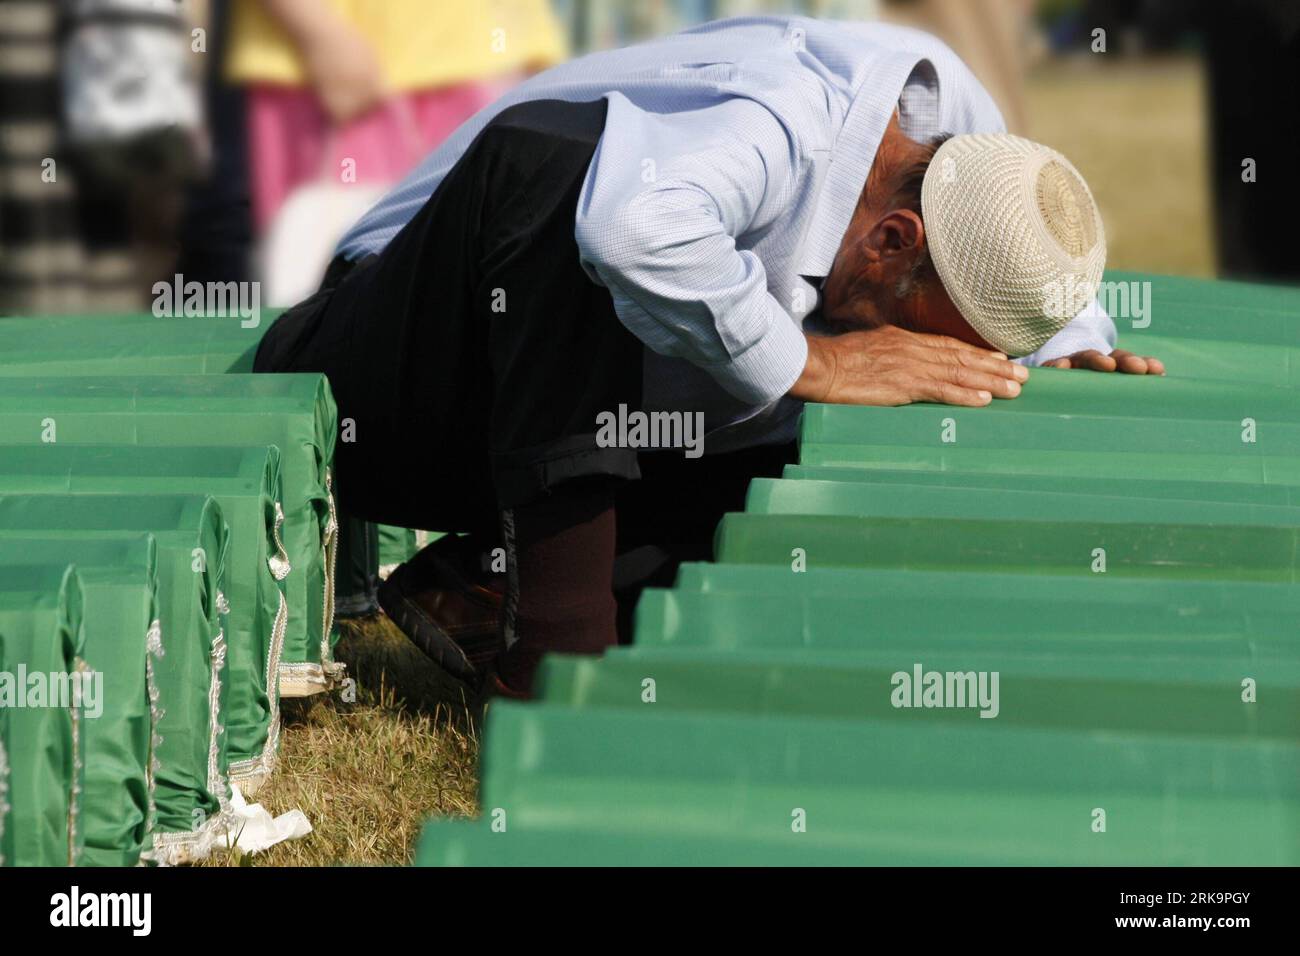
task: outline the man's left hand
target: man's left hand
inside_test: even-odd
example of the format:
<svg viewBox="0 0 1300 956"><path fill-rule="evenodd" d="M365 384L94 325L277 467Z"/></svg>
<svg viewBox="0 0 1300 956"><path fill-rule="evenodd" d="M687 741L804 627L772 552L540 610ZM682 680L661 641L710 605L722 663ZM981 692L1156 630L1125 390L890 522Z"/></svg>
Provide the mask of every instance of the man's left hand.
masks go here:
<svg viewBox="0 0 1300 956"><path fill-rule="evenodd" d="M1103 372L1116 372L1138 375L1150 374L1157 375L1165 375L1165 367L1159 359L1147 356L1141 356L1125 350L1117 349L1108 354L1094 349L1089 349L1067 356L1050 360L1042 363L1042 367L1052 368L1081 369Z"/></svg>

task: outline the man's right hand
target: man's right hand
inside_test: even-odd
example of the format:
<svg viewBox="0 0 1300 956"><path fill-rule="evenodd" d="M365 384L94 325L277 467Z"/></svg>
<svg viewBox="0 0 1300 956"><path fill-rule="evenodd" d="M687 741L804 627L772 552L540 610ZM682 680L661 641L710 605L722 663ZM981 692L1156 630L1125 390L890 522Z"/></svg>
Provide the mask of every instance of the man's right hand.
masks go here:
<svg viewBox="0 0 1300 956"><path fill-rule="evenodd" d="M950 337L912 332L889 325L863 331L856 331L828 337L808 336L808 356L804 371L787 394L807 402L894 406L923 401L966 406L983 406L995 398L1014 398L1020 394L1021 383L1028 378L1028 370L999 353L980 348Z"/></svg>

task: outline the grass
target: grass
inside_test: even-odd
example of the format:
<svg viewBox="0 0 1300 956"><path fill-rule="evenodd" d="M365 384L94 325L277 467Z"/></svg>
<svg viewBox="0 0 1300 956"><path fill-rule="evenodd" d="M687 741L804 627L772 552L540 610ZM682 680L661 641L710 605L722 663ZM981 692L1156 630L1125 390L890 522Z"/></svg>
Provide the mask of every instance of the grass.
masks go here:
<svg viewBox="0 0 1300 956"><path fill-rule="evenodd" d="M422 822L432 815L468 816L477 813L477 737L463 685L451 683L383 616L358 622L342 622L337 654L359 683L355 703L343 701L338 693L282 702L285 722L278 771L251 797L275 815L297 808L305 813L314 831L303 839L284 842L250 858L236 851L215 852L205 866L242 866L408 865Z"/></svg>

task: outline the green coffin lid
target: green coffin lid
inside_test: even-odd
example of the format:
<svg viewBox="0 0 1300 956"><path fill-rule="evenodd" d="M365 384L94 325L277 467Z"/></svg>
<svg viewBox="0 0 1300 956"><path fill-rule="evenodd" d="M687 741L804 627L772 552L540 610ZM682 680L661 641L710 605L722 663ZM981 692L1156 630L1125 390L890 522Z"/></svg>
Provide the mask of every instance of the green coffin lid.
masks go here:
<svg viewBox="0 0 1300 956"><path fill-rule="evenodd" d="M608 827L596 831L577 825L563 824L526 830L493 831L485 822L456 819L431 819L425 826L417 846L414 865L420 867L470 866L519 867L588 866L622 866L854 866L863 864L863 853L856 847L839 847L793 840L781 845L740 837L693 832L686 835L635 828Z"/></svg>
<svg viewBox="0 0 1300 956"><path fill-rule="evenodd" d="M705 840L742 840L764 848L771 862L783 862L795 846L833 862L917 864L1293 865L1300 857L1294 831L1300 820L1300 747L1289 741L1062 731L1014 726L996 719L961 722L841 720L670 713L645 705L638 711L563 708L547 704L497 703L489 714L483 765L483 826L505 813L504 849L511 835L564 830L575 838L571 860L584 854L583 834L639 833L645 841L698 835ZM1105 814L1105 832L1094 832L1098 809ZM802 810L807 831L793 831Z"/></svg>
<svg viewBox="0 0 1300 956"><path fill-rule="evenodd" d="M279 450L274 446L238 447L189 447L83 446L57 444L0 448L0 493L133 493L137 494L202 493L214 496L231 531L224 593L229 606L227 633L230 704L225 722L232 778L250 795L275 766L280 722L277 672L290 611L281 584L292 573L288 555L280 544L282 519Z"/></svg>
<svg viewBox="0 0 1300 956"><path fill-rule="evenodd" d="M811 655L865 653L878 646L1050 656L1083 653L1101 660L1138 660L1144 654L1185 661L1248 663L1300 659L1300 639L1292 632L1300 613L1300 588L1288 585L1110 579L1100 581L1079 577L1042 578L974 573L844 571L826 570L797 575L775 568L776 574L750 576L750 583L710 581L701 588L681 583L675 590L646 589L637 608L636 646L704 647L742 652L801 650ZM794 579L850 577L842 591L824 591L779 580L781 575ZM721 566L749 573L749 566Z"/></svg>
<svg viewBox="0 0 1300 956"><path fill-rule="evenodd" d="M231 817L228 801L228 757L223 724L228 698L227 648L222 601L229 534L218 505L210 497L198 495L104 495L0 495L0 539L33 537L83 539L132 537L150 531L157 542L159 615L163 652L155 669L161 694L169 703L158 724L156 799L158 817L154 841L156 857L165 863L203 857L227 832Z"/></svg>
<svg viewBox="0 0 1300 956"><path fill-rule="evenodd" d="M1144 355L1156 356L1165 364L1167 376L1177 379L1196 379L1289 388L1300 384L1300 346L1154 334L1147 330L1140 332L1121 332L1119 347Z"/></svg>
<svg viewBox="0 0 1300 956"><path fill-rule="evenodd" d="M66 377L0 378L0 445L111 444L167 446L218 445L275 445L279 447L284 521L283 544L295 573L284 583L289 614L280 669L281 693L294 697L325 690L341 670L333 661L333 595L337 521L333 502L330 471L336 430L336 409L324 377L316 374L117 377Z"/></svg>
<svg viewBox="0 0 1300 956"><path fill-rule="evenodd" d="M808 405L803 414L800 463L804 465L868 468L972 471L1088 477L1300 484L1300 396L1291 390L1129 376L1081 375L1072 370L1037 369L1020 398L975 410L929 405L887 408Z"/></svg>
<svg viewBox="0 0 1300 956"><path fill-rule="evenodd" d="M1176 580L1090 576L1048 576L939 571L821 568L793 574L787 565L683 564L673 591L646 589L637 607L636 646L716 649L751 654L802 652L812 656L852 656L884 644L947 652L965 650L1049 658L1062 654L1086 654L1099 661L1136 660L1137 652L1185 662L1234 662L1243 668L1252 663L1260 670L1294 658L1300 643L1294 636L1294 622L1300 618L1300 587L1216 580Z"/></svg>
<svg viewBox="0 0 1300 956"><path fill-rule="evenodd" d="M154 676L157 655L162 649L158 615L156 546L152 535L142 534L116 539L30 538L0 538L0 578L16 565L75 561L83 590L84 661L102 682L97 716L88 715L83 723L85 781L81 817L85 845L81 860L82 865L134 866L153 845L153 754L157 716L168 706Z"/></svg>
<svg viewBox="0 0 1300 956"><path fill-rule="evenodd" d="M542 700L571 708L645 710L650 687L655 711L965 724L993 718L1009 726L1052 728L1065 731L1295 740L1300 738L1300 648L1293 647L1285 658L1247 651L1185 660L1153 639L1134 643L1125 653L1096 654L1084 645L1058 646L1048 654L1024 642L1021 646L867 638L861 647L828 652L795 644L783 649L650 646L614 650L601 659L547 656L542 669ZM894 694L905 678L914 686L917 666L925 673L950 674L962 707L895 707ZM997 674L996 700L985 676ZM696 600L719 600L723 597L695 595Z"/></svg>
<svg viewBox="0 0 1300 956"><path fill-rule="evenodd" d="M1149 282L1152 307L1148 329L1166 334L1186 334L1201 333L1233 340L1300 345L1300 329L1286 318L1300 317L1300 289L1294 286L1261 284L1110 270L1104 275L1107 281L1129 284ZM1145 330L1133 329L1131 320L1117 317L1116 324L1121 335Z"/></svg>
<svg viewBox="0 0 1300 956"><path fill-rule="evenodd" d="M1131 498L1292 506L1300 506L1300 486L1236 482L1090 477L1084 482L1064 482L1060 477L1048 474L1015 474L979 471L898 469L787 465L782 477L797 480L940 486L960 495L982 495L985 489L1081 494L1114 498Z"/></svg>
<svg viewBox="0 0 1300 956"><path fill-rule="evenodd" d="M379 561L381 567L389 567L405 562L419 550L417 543L417 534L416 530L377 524Z"/></svg>
<svg viewBox="0 0 1300 956"><path fill-rule="evenodd" d="M719 525L716 542L717 559L724 562L786 565L802 560L808 568L849 567L994 572L1209 580L1233 580L1296 584L1300 547L1300 532L1293 528L1172 524L1076 523L1068 521L1032 521L727 514Z"/></svg>
<svg viewBox="0 0 1300 956"><path fill-rule="evenodd" d="M84 844L81 814L84 787L82 742L85 719L71 689L72 676L85 674L81 645L82 601L80 583L74 568L63 564L7 567L0 576L0 702L0 744L4 758L0 774L0 859L8 866L53 866L78 865Z"/></svg>
<svg viewBox="0 0 1300 956"><path fill-rule="evenodd" d="M147 313L116 315L86 315L0 318L0 376L209 374L252 371L253 358L262 335L278 313L264 314L256 327L243 328L240 319L232 317L159 318Z"/></svg>
<svg viewBox="0 0 1300 956"><path fill-rule="evenodd" d="M843 515L861 517L979 518L1012 521L1033 520L1112 523L1300 526L1300 506L1109 496L1086 493L1086 485L1061 486L1059 491L983 488L978 493L931 485L917 484L791 480L756 478L751 482L746 500L746 511L753 514Z"/></svg>
<svg viewBox="0 0 1300 956"><path fill-rule="evenodd" d="M1103 302L1115 315L1119 347L1162 359L1171 378L1212 380L1289 388L1297 384L1300 350L1300 289L1116 272L1105 277L1117 283L1114 302ZM1140 294L1141 316L1133 306L1135 287Z"/></svg>

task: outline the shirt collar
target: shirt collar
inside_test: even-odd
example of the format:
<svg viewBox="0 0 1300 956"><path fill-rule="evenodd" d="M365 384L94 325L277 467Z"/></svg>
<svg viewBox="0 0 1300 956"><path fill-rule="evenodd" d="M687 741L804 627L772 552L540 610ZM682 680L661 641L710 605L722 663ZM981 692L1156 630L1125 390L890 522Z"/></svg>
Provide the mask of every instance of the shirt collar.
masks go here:
<svg viewBox="0 0 1300 956"><path fill-rule="evenodd" d="M842 127L819 175L813 215L804 236L798 258L798 271L801 275L823 277L827 275L864 187L878 148L907 81L920 64L925 64L931 77L935 74L928 62L912 53L898 52L882 57L866 72L850 105Z"/></svg>

